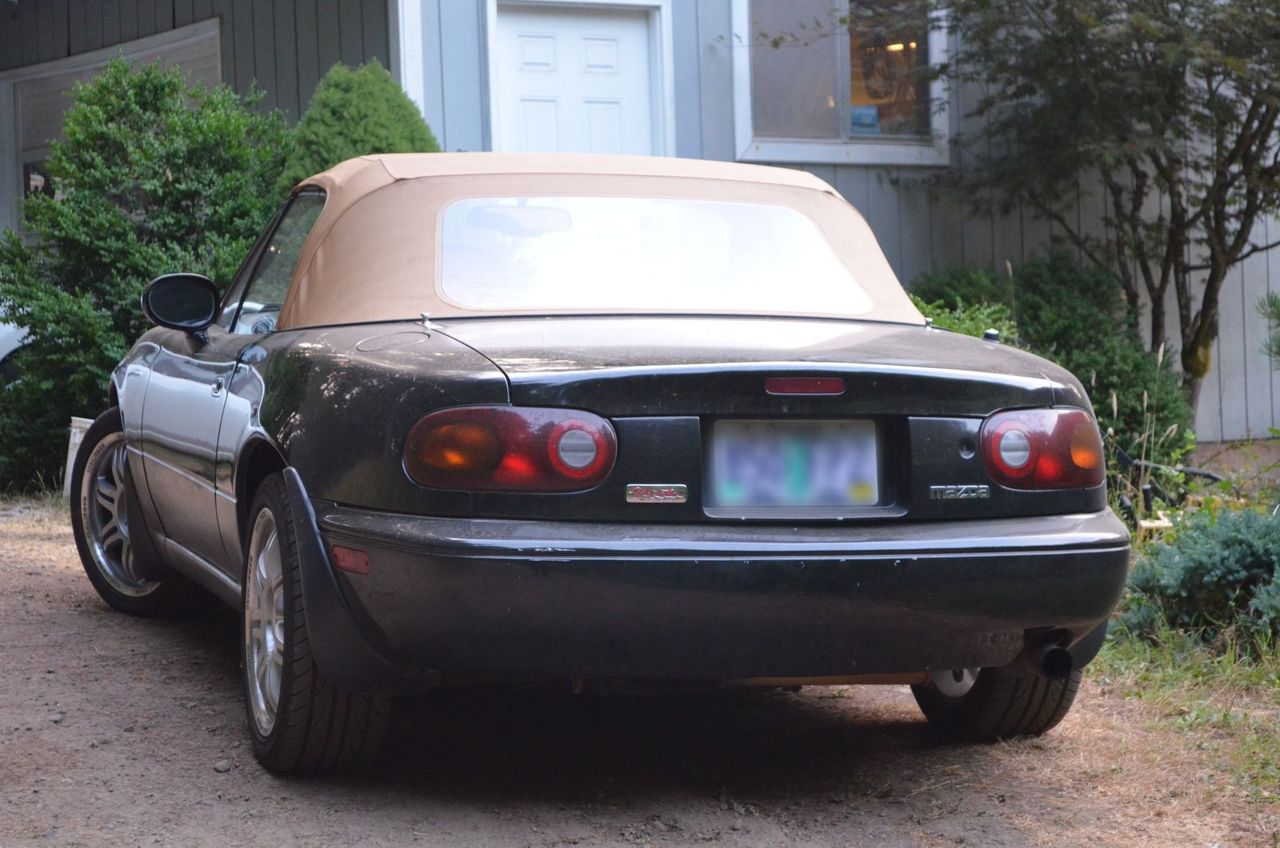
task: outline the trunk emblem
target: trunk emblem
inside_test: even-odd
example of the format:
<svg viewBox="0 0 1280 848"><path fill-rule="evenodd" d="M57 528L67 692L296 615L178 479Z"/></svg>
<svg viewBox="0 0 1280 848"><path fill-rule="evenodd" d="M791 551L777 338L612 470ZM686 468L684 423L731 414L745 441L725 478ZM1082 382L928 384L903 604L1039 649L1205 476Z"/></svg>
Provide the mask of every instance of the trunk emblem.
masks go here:
<svg viewBox="0 0 1280 848"><path fill-rule="evenodd" d="M633 484L626 485L626 503L650 504L655 503L685 503L687 499L687 486L683 484Z"/></svg>
<svg viewBox="0 0 1280 848"><path fill-rule="evenodd" d="M990 497L990 490L988 485L931 485L929 489L930 500L986 499Z"/></svg>

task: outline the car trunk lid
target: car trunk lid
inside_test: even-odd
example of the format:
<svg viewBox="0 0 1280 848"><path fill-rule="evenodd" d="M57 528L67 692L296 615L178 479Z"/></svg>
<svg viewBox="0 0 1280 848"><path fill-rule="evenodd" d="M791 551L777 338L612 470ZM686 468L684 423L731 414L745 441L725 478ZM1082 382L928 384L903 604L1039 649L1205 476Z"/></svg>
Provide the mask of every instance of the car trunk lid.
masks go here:
<svg viewBox="0 0 1280 848"><path fill-rule="evenodd" d="M610 417L640 415L893 415L984 416L999 408L1053 405L1055 383L1040 370L1041 360L1007 347L935 329L884 323L822 320L694 317L582 317L453 320L444 325L445 332L486 356L507 375L514 404L582 408ZM841 394L779 394L766 391L766 380L782 376L830 377L844 382Z"/></svg>

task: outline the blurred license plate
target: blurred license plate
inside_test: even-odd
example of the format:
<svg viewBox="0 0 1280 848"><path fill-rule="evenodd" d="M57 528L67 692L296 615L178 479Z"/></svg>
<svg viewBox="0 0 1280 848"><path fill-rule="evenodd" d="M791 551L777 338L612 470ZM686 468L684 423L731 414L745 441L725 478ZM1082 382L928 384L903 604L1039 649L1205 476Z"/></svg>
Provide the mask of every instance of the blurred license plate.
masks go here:
<svg viewBox="0 0 1280 848"><path fill-rule="evenodd" d="M874 422L866 420L816 421L732 421L717 421L712 430L711 488L714 505L722 507L840 507L873 505L879 502L876 433Z"/></svg>

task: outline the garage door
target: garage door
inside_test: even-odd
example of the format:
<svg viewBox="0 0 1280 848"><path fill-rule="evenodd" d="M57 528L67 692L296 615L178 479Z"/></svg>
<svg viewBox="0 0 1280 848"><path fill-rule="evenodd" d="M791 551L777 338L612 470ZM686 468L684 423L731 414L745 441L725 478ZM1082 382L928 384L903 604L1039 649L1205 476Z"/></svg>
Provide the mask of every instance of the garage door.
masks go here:
<svg viewBox="0 0 1280 848"><path fill-rule="evenodd" d="M117 54L142 65L157 62L167 67L180 66L192 81L213 84L221 81L219 27L218 20L210 20L173 31L67 59L8 72L3 77L12 81L13 124L0 118L0 133L11 128L13 160L3 164L16 177L17 197L2 197L6 213L16 210L18 197L35 192L55 193L56 189L44 171L44 160L48 157L50 141L61 138L63 115L70 104L73 85L95 76ZM0 215L0 224L8 216ZM9 145L0 145L1 151Z"/></svg>
<svg viewBox="0 0 1280 848"><path fill-rule="evenodd" d="M494 92L494 146L496 150L519 151L650 154L655 152L655 94L649 14L643 11L582 8L577 7L498 6Z"/></svg>

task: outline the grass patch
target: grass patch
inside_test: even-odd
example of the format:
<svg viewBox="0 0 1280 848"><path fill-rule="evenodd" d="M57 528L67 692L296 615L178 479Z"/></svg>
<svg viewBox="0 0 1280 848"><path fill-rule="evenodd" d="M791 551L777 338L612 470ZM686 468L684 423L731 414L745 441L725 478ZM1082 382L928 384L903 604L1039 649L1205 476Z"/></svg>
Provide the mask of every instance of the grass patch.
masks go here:
<svg viewBox="0 0 1280 848"><path fill-rule="evenodd" d="M65 514L68 508L62 497L61 490L45 489L35 493L17 494L0 492L0 517L37 512L55 513L60 512Z"/></svg>
<svg viewBox="0 0 1280 848"><path fill-rule="evenodd" d="M1273 803L1280 795L1280 654L1272 644L1254 645L1247 652L1231 641L1214 649L1187 635L1166 629L1151 640L1134 638L1122 632L1109 640L1090 670L1092 680L1128 698L1142 701L1158 712L1158 726L1189 736L1196 747L1206 753L1208 762L1255 801Z"/></svg>

